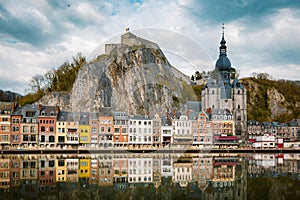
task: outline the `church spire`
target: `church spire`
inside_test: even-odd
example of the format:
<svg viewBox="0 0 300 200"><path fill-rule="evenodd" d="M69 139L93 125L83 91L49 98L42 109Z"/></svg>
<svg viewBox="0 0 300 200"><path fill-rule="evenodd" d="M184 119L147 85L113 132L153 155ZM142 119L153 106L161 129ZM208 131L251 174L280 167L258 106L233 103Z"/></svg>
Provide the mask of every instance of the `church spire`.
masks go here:
<svg viewBox="0 0 300 200"><path fill-rule="evenodd" d="M219 54L220 57L224 55L226 56L227 55L227 51L226 42L224 36L224 32L225 26L223 22L222 25L222 38L220 44L221 44L220 49L220 56Z"/></svg>

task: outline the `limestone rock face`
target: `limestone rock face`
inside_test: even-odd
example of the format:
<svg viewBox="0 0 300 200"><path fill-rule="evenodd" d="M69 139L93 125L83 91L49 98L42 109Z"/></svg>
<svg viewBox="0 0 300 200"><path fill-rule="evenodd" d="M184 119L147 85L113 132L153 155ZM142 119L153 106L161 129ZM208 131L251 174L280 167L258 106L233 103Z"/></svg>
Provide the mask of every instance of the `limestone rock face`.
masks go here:
<svg viewBox="0 0 300 200"><path fill-rule="evenodd" d="M70 93L69 104L70 111L97 111L102 107L110 107L114 110L119 110L126 111L131 114L148 114L151 112L161 112L173 109L180 106L187 98L186 93L191 87L188 82L189 78L172 67L157 44L138 37L128 32L121 36L121 44L107 44L105 50L106 54L98 56L98 58L82 67L78 74L77 78Z"/></svg>
<svg viewBox="0 0 300 200"><path fill-rule="evenodd" d="M272 119L277 117L281 115L286 113L290 114L291 112L292 111L288 110L289 103L285 100L285 97L274 88L271 88L267 90L269 101L269 105L271 109L271 117Z"/></svg>

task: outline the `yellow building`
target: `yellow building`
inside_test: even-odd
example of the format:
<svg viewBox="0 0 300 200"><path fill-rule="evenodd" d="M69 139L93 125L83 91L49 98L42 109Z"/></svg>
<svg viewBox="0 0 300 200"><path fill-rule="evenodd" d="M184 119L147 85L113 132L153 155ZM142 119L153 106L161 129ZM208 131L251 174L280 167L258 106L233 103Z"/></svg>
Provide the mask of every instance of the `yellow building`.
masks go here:
<svg viewBox="0 0 300 200"><path fill-rule="evenodd" d="M80 114L79 129L79 143L82 144L90 144L90 131L89 118L89 114L87 113L82 113Z"/></svg>
<svg viewBox="0 0 300 200"><path fill-rule="evenodd" d="M90 159L88 158L82 158L84 159L79 159L79 163L78 178L89 178L90 174Z"/></svg>
<svg viewBox="0 0 300 200"><path fill-rule="evenodd" d="M56 182L66 182L67 180L67 172L66 159L62 158L61 159L57 158L56 161Z"/></svg>
<svg viewBox="0 0 300 200"><path fill-rule="evenodd" d="M62 145L66 144L67 127L67 124L68 112L60 112L57 119L56 126L56 139L55 137L56 144Z"/></svg>

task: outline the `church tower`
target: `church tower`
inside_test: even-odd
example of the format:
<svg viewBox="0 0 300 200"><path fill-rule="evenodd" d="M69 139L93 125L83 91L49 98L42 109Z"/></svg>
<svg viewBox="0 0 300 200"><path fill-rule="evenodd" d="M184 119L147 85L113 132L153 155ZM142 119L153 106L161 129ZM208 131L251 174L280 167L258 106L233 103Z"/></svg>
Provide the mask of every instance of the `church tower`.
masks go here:
<svg viewBox="0 0 300 200"><path fill-rule="evenodd" d="M224 34L224 25L223 23L222 32L222 36L219 49L219 57L216 62L214 71L211 74L211 76L202 91L202 110L217 113L228 112L232 115L232 119L234 122L234 131L233 135L241 136L241 139L245 139L246 128L247 124L247 113L246 94L246 90L240 82L233 73L234 69L231 67L231 63L227 55L227 49L226 42Z"/></svg>

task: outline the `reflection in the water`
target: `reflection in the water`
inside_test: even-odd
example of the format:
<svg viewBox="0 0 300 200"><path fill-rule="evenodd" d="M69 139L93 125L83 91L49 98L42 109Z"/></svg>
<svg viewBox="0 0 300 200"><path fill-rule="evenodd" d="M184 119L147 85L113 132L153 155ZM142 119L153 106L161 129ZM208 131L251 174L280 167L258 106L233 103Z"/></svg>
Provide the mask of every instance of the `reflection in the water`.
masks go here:
<svg viewBox="0 0 300 200"><path fill-rule="evenodd" d="M145 198L168 199L176 198L205 199L236 199L269 198L273 196L279 199L280 195L268 193L269 188L260 192L260 188L268 186L273 189L277 189L282 192L281 196L291 195L284 188L289 189L290 183L299 184L300 160L300 154L253 154L249 155L227 154L157 154L111 154L55 155L3 155L0 159L0 182L1 196L12 199L54 198L63 198L72 199L89 198L126 199L130 197L140 199L141 195ZM299 189L289 190L294 197L299 195ZM278 182L282 177L286 178L282 182Z"/></svg>

